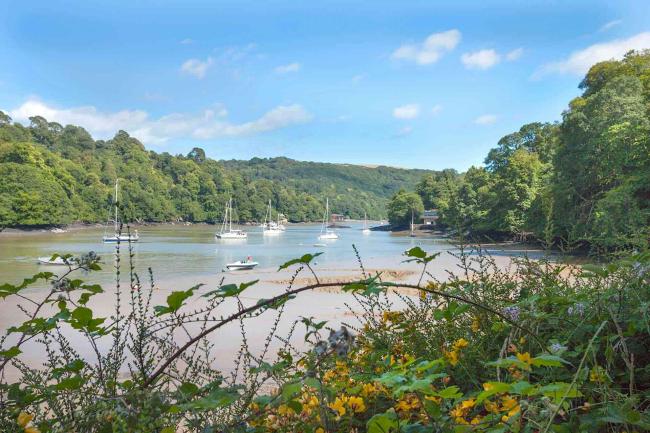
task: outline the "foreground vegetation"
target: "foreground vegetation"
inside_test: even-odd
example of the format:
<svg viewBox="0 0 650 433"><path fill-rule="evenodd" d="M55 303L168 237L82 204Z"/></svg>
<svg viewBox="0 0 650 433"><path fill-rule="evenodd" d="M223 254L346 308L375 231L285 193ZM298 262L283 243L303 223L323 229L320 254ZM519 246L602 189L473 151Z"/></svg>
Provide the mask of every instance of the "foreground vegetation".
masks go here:
<svg viewBox="0 0 650 433"><path fill-rule="evenodd" d="M450 169L425 176L415 189L416 194L401 191L394 196L389 206L389 217L395 224L403 224L410 219L410 209L438 208L442 224L459 232L467 232L476 237L507 238L530 238L568 248L589 248L598 253L615 249L647 246L650 235L650 52L631 52L623 60L602 62L593 66L580 84L583 94L571 101L560 123L531 123L502 138L486 157L484 167L472 167L462 175Z"/></svg>
<svg viewBox="0 0 650 433"><path fill-rule="evenodd" d="M210 288L198 286L169 294L164 305L152 305L153 277L147 285L131 270L126 282L120 280L120 257L118 244L118 283L114 295L115 311L111 317L97 317L92 301L103 288L80 281L74 274L99 269L101 260L92 253L79 258L66 256L70 271L60 278L43 272L17 285L0 285L0 296L5 304L18 301L28 318L0 339L0 431L27 433L44 432L333 432L637 432L650 430L650 253L637 254L603 267L585 265L584 270L540 260L516 259L511 269L499 269L491 258L480 251L459 251L459 266L444 283L437 281L426 271L435 265L435 257L416 247L405 253L406 259L419 263L423 270L418 284L391 283L378 275L367 275L360 260L359 280L342 283L321 283L310 265L317 254L308 254L279 266L294 271L291 285L278 296L252 303L242 295L254 282ZM323 286L354 294L359 304L350 308L355 320L343 327L305 317L285 318L284 305L303 293ZM217 332L226 325L241 327L242 345L229 373L213 369L214 355L222 354ZM249 347L245 334L246 322L265 316L270 330L264 347ZM47 355L42 367L29 366L21 360L21 350L27 343L43 346ZM74 333L86 342L94 355L83 358L70 342ZM51 282L51 290L40 297L27 289L38 281ZM311 276L314 284L294 288L293 281L304 272ZM303 328L307 351L295 347L297 327ZM289 335L277 334L279 320L293 320ZM17 369L19 378L6 380L9 367ZM399 288L412 290L412 294L388 293Z"/></svg>

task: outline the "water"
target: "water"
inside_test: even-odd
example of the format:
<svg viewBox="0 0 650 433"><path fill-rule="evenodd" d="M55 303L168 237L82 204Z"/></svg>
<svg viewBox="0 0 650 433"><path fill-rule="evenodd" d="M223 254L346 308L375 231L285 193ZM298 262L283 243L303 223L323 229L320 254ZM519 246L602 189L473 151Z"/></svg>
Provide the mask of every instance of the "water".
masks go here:
<svg viewBox="0 0 650 433"><path fill-rule="evenodd" d="M362 234L362 223L352 223L350 228L337 230L340 239L333 241L322 241L317 239L321 226L317 224L290 225L284 233L276 236L263 236L261 228L248 226L240 227L248 232L248 240L216 240L214 234L218 227L207 225L162 225L139 228L140 241L132 244L135 269L144 276L151 267L156 279L191 277L196 279L221 273L227 264L250 256L260 264L259 268L276 268L288 260L310 253L322 251L323 255L316 259L317 266L331 266L344 263L349 267L356 266L357 261L352 245L356 245L364 261L392 257L399 262L401 253L417 244L430 252L449 249L450 245L445 240L432 238L416 238L379 231L368 234ZM56 272L64 267L37 265L37 257L50 256L55 253L79 255L93 250L102 257L105 265L101 272L93 273L92 280L101 283L111 282L114 278L113 259L115 244L102 243L103 228L98 227L57 234L49 232L33 234L3 234L0 238L0 282L16 283L37 272L45 270ZM128 245L123 243L121 257L123 262L128 259L126 252ZM314 246L323 242L326 246Z"/></svg>

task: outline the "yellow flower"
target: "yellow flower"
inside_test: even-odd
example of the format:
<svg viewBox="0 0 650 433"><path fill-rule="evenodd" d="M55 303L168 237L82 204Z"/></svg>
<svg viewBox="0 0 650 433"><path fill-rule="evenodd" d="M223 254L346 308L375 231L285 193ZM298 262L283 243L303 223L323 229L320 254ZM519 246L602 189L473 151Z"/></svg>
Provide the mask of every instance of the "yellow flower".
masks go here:
<svg viewBox="0 0 650 433"><path fill-rule="evenodd" d="M367 397L371 396L377 393L378 391L377 387L372 383L364 383L362 387L361 392L360 392L362 396Z"/></svg>
<svg viewBox="0 0 650 433"><path fill-rule="evenodd" d="M33 419L34 416L25 412L21 412L18 416L17 421L18 425L21 427L25 428L29 422Z"/></svg>
<svg viewBox="0 0 650 433"><path fill-rule="evenodd" d="M31 426L33 427L25 427L24 432L25 433L40 433L40 430L35 427Z"/></svg>
<svg viewBox="0 0 650 433"><path fill-rule="evenodd" d="M522 354L520 353L516 353L516 356L518 360L525 363L527 368L525 369L530 370L530 366L532 365L532 358L529 352L526 352Z"/></svg>
<svg viewBox="0 0 650 433"><path fill-rule="evenodd" d="M475 400L473 399L469 399L462 402L461 401L461 405L462 409L468 410L475 406Z"/></svg>
<svg viewBox="0 0 650 433"><path fill-rule="evenodd" d="M520 406L517 400L509 396L503 396L501 404L501 411L507 411L507 415L503 415L505 416L501 419L505 422L511 417L517 414L520 410Z"/></svg>
<svg viewBox="0 0 650 433"><path fill-rule="evenodd" d="M348 405L351 410L355 413L361 413L365 411L366 409L364 402L364 400L360 397L351 396L348 400Z"/></svg>
<svg viewBox="0 0 650 433"><path fill-rule="evenodd" d="M483 404L485 408L488 412L494 413L498 413L499 412L499 408L498 404L495 403L488 400L485 400Z"/></svg>
<svg viewBox="0 0 650 433"><path fill-rule="evenodd" d="M448 362L453 366L457 365L457 364L459 360L458 352L454 350L455 351L444 351L443 349L443 353Z"/></svg>
<svg viewBox="0 0 650 433"><path fill-rule="evenodd" d="M329 407L333 410L338 413L338 416L342 416L346 414L346 411L345 404L347 400L347 397L343 396L341 397L337 397L334 402L329 404Z"/></svg>
<svg viewBox="0 0 650 433"><path fill-rule="evenodd" d="M314 432L315 433L325 433L325 431L322 427L318 427Z"/></svg>
<svg viewBox="0 0 650 433"><path fill-rule="evenodd" d="M469 344L467 340L463 338L459 338L453 345L453 349L455 350L459 350L463 348L468 346Z"/></svg>
<svg viewBox="0 0 650 433"><path fill-rule="evenodd" d="M600 383L604 383L607 381L607 377L605 371L602 367L598 366L596 366L590 370L589 379L592 382Z"/></svg>
<svg viewBox="0 0 650 433"><path fill-rule="evenodd" d="M284 416L289 416L296 412L294 412L294 410L286 405L283 404L278 407L278 414Z"/></svg>
<svg viewBox="0 0 650 433"><path fill-rule="evenodd" d="M440 404L442 400L440 397L434 396L424 396L425 400L428 400L433 402L437 404Z"/></svg>

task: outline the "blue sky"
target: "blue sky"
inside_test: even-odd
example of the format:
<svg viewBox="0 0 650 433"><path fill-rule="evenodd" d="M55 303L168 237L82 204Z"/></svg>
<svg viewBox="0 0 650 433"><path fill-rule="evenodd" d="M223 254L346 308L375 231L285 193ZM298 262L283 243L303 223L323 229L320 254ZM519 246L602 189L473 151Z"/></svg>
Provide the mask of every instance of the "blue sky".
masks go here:
<svg viewBox="0 0 650 433"><path fill-rule="evenodd" d="M590 62L619 57L630 48L650 47L650 9L646 1L371 1L286 2L208 1L62 1L32 2L5 0L0 6L0 108L22 122L35 113L62 123L82 124L97 138L109 138L120 128L141 139L150 150L184 153L198 145L216 159L286 156L294 159L440 169L450 167L462 170L480 163L500 137L531 121L558 121L569 100L579 94L578 84Z"/></svg>

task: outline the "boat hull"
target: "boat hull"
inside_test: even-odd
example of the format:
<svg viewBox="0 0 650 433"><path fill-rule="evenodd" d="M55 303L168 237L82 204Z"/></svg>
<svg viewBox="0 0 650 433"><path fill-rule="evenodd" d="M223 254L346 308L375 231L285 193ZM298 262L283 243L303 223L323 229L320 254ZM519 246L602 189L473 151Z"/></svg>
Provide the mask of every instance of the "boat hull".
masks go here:
<svg viewBox="0 0 650 433"><path fill-rule="evenodd" d="M226 267L229 270L249 270L254 268L259 264L256 262L248 262L246 263L235 263L227 264Z"/></svg>
<svg viewBox="0 0 650 433"><path fill-rule="evenodd" d="M103 238L103 242L106 243L129 242L135 242L139 241L139 237L135 236L104 236Z"/></svg>

